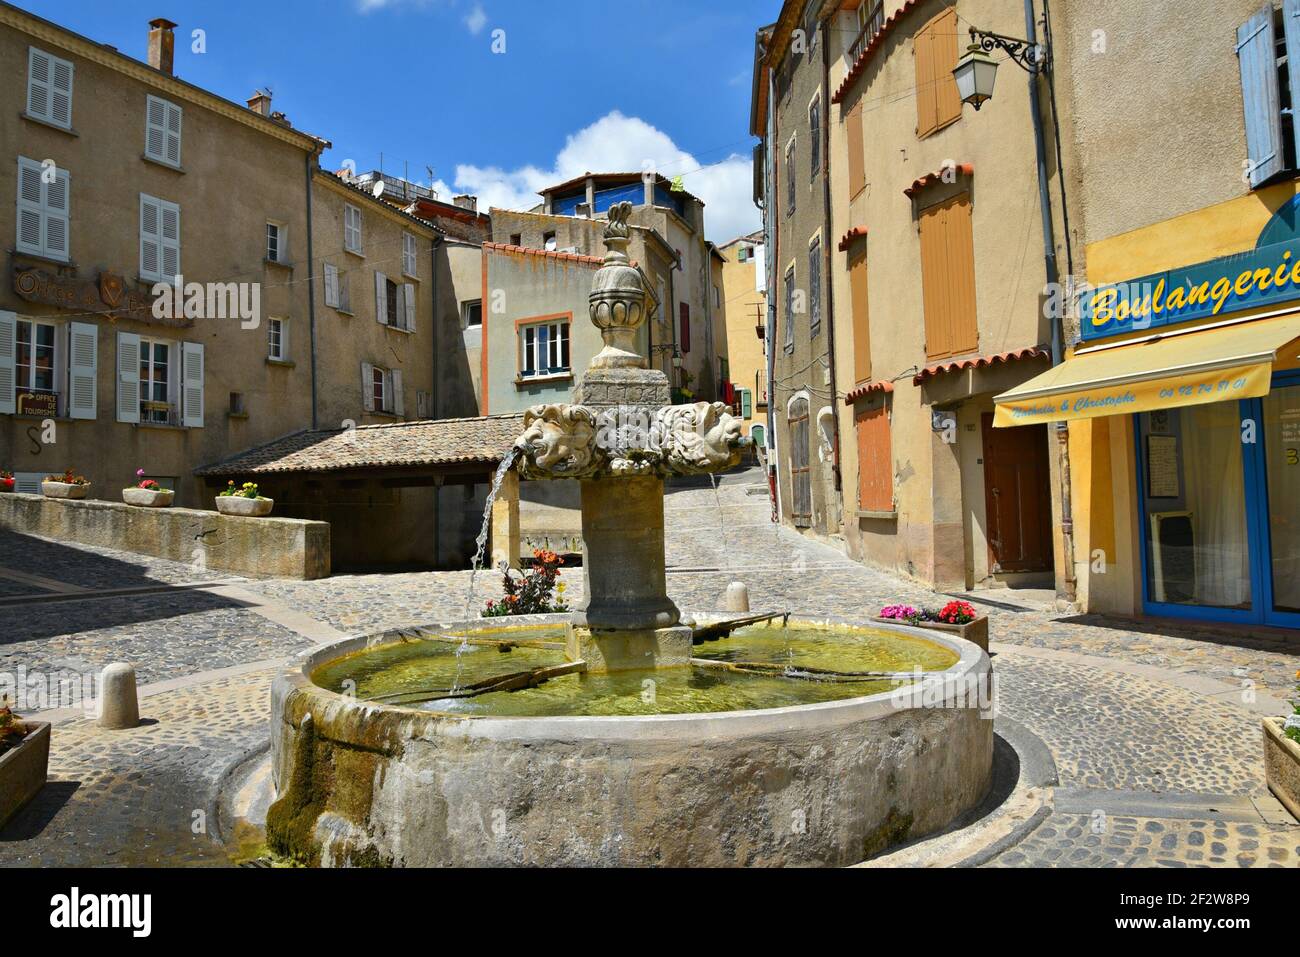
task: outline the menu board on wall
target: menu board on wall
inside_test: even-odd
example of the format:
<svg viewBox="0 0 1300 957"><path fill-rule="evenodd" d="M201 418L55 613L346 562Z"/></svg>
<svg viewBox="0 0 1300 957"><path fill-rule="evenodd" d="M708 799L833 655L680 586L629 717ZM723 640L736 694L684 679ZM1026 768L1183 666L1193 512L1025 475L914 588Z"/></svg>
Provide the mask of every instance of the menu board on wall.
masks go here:
<svg viewBox="0 0 1300 957"><path fill-rule="evenodd" d="M1180 494L1180 486L1178 466L1178 441L1176 436L1156 435L1147 435L1147 458L1148 498L1178 498Z"/></svg>

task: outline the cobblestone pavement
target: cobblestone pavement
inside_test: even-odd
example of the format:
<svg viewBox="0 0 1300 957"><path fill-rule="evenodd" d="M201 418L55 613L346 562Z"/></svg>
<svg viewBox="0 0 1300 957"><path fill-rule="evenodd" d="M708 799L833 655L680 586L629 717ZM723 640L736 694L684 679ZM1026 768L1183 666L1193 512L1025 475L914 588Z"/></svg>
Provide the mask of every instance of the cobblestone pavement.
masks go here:
<svg viewBox="0 0 1300 957"><path fill-rule="evenodd" d="M1300 656L1274 635L1231 635L1155 623L1129 623L1052 613L1006 590L974 597L1023 608L989 606L1000 711L1046 743L1056 764L1060 793L1085 791L1087 801L1059 804L1041 825L990 862L994 865L1105 866L1150 865L1300 866L1300 828L1250 816L1250 801L1265 799L1258 717L1232 689L1248 683L1259 692L1283 698L1292 688ZM132 660L143 683L194 676L192 684L142 699L142 713L157 722L129 732L102 732L82 718L55 725L49 789L0 834L0 864L113 863L227 863L226 853L208 835L191 833L192 812L211 806L220 774L266 737L268 670L215 678L204 672L289 655L310 640L227 594L162 586L200 583L218 577L204 569L122 553L0 534L0 571L38 571L46 583L0 578L0 672L17 667L96 669L109 660ZM716 609L728 581L746 581L754 607L787 608L800 615L867 616L891 600L934 606L946 599L915 584L847 560L836 548L773 527L759 472L724 475L716 491L701 481L672 486L666 499L670 595L685 609ZM347 633L466 617L499 593L498 573L486 571L474 578L467 572L340 576L316 582L237 580L244 591ZM1133 795L1198 801L1199 817L1134 803ZM86 589L159 588L149 594L52 596L61 583ZM581 569L564 573L569 600L582 600ZM1214 809L1231 802L1234 819L1217 818Z"/></svg>

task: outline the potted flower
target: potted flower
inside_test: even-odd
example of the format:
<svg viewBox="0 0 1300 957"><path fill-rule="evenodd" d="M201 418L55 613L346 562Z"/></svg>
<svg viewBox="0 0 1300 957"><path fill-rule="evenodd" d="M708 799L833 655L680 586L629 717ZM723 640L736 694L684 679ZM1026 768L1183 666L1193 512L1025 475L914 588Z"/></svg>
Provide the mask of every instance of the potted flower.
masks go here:
<svg viewBox="0 0 1300 957"><path fill-rule="evenodd" d="M163 488L155 480L143 478L145 471L141 468L136 471L137 484L122 490L123 501L130 505L144 507L168 507L173 503L175 494L173 490Z"/></svg>
<svg viewBox="0 0 1300 957"><path fill-rule="evenodd" d="M48 475L42 482L42 494L47 497L66 499L84 499L92 486L84 476L76 475L70 467L61 475Z"/></svg>
<svg viewBox="0 0 1300 957"><path fill-rule="evenodd" d="M45 722L21 722L10 708L7 697L0 697L0 828L46 784L50 736L50 724Z"/></svg>
<svg viewBox="0 0 1300 957"><path fill-rule="evenodd" d="M226 488L221 491L216 498L217 511L225 515L249 517L258 517L268 515L271 511L274 503L272 499L260 495L257 484L248 481L237 487L231 479Z"/></svg>
<svg viewBox="0 0 1300 957"><path fill-rule="evenodd" d="M1300 820L1300 670L1295 674L1297 698L1290 701L1294 713L1285 719L1270 717L1263 719L1264 752L1266 777L1269 788L1294 817Z"/></svg>
<svg viewBox="0 0 1300 957"><path fill-rule="evenodd" d="M902 622L918 627L949 632L973 643L988 652L988 617L979 615L970 603L954 599L938 609L919 609L913 606L896 604L885 606L876 617L877 621Z"/></svg>
<svg viewBox="0 0 1300 957"><path fill-rule="evenodd" d="M482 617L495 617L564 612L570 608L563 596L566 589L565 583L558 581L563 558L555 552L547 549L534 549L532 566L523 572L513 576L508 566L504 567L503 597L500 602L489 600L484 610L480 613Z"/></svg>
<svg viewBox="0 0 1300 957"><path fill-rule="evenodd" d="M15 485L15 478L11 472L4 470L0 470L0 492L13 492Z"/></svg>

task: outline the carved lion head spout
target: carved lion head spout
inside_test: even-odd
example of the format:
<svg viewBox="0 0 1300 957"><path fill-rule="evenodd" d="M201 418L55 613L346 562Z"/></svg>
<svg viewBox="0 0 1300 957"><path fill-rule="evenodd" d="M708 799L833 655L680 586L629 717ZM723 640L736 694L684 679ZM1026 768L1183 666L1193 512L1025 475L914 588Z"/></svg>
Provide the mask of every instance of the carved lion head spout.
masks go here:
<svg viewBox="0 0 1300 957"><path fill-rule="evenodd" d="M666 465L671 472L683 474L724 469L736 463L743 440L741 436L742 422L729 413L727 406L720 402L699 402L692 405L666 407L657 411L656 423Z"/></svg>
<svg viewBox="0 0 1300 957"><path fill-rule="evenodd" d="M582 406L555 404L533 406L525 412L523 432L515 444L524 451L525 470L536 473L571 476L583 473L594 466L596 425L594 413Z"/></svg>

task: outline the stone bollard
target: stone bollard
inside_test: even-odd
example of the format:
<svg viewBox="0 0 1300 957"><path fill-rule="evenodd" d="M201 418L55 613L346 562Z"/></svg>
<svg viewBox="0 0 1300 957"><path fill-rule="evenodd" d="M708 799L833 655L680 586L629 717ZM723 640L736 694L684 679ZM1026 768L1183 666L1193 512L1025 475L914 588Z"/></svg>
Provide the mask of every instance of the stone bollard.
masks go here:
<svg viewBox="0 0 1300 957"><path fill-rule="evenodd" d="M734 581L726 588L725 603L725 610L732 612L749 612L750 608L747 586L742 582Z"/></svg>
<svg viewBox="0 0 1300 957"><path fill-rule="evenodd" d="M135 671L131 665L124 663L113 663L103 669L100 680L100 712L98 722L100 727L113 730L133 728L139 726L139 714Z"/></svg>

